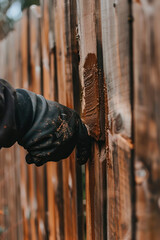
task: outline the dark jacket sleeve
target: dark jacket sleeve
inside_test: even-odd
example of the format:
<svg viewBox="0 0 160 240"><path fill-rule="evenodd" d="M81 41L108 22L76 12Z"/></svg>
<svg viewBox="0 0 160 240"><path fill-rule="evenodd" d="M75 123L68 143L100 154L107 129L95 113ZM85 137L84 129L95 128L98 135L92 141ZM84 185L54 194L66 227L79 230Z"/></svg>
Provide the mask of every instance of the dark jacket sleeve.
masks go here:
<svg viewBox="0 0 160 240"><path fill-rule="evenodd" d="M48 161L58 161L69 156L77 144L77 159L80 164L86 163L90 153L90 137L89 137L85 126L76 112L56 102L47 100L43 97L27 90L21 89L14 90L9 84L2 80L1 79L1 84L3 84L5 89L2 93L2 98L5 101L1 101L1 108L5 110L1 116L4 120L0 130L0 139L1 147L9 147L15 143L16 141L28 151L28 153L26 157L27 163L35 163L38 167ZM8 112L8 117L4 115ZM5 139L5 144L3 144L3 139ZM8 100L8 105L5 104ZM6 91L8 95L4 94Z"/></svg>
<svg viewBox="0 0 160 240"><path fill-rule="evenodd" d="M16 92L9 83L4 80L1 80L0 78L0 148L3 147L9 147L13 145L16 142L17 138L17 129L15 112L16 100Z"/></svg>

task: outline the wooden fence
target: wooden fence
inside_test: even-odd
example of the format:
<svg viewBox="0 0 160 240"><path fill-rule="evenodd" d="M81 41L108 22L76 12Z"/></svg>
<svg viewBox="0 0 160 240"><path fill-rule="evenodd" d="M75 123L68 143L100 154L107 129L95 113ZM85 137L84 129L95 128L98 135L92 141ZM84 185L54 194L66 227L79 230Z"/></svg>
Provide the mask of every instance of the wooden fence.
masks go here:
<svg viewBox="0 0 160 240"><path fill-rule="evenodd" d="M77 110L88 126L93 139L92 144L92 154L85 167L76 166L75 152L66 160L56 163L49 163L42 167L28 166L25 162L25 151L16 145L10 149L0 151L0 239L5 240L77 240L106 240L160 240L160 234L160 79L160 31L159 27L160 17L160 0L136 0L43 0L40 7L32 7L24 12L22 20L16 24L16 29L6 39L0 42L0 77L9 80L16 88L21 87L43 94L47 99L55 100Z"/></svg>

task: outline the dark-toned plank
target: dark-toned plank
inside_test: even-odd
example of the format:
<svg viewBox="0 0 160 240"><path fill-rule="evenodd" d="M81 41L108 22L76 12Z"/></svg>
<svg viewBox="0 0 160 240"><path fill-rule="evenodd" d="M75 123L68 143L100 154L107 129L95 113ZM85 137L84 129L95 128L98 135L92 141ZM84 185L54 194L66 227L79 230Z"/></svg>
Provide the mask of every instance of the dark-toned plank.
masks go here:
<svg viewBox="0 0 160 240"><path fill-rule="evenodd" d="M71 20L70 22L71 30L70 28L71 34L71 44L72 64L72 76L73 90L74 108L80 115L81 111L81 86L79 74L79 46L78 22L78 9L77 2L73 0L71 0L70 3L70 16ZM83 184L84 174L82 174L82 167L77 164L76 165L76 178L77 198L77 211L78 231L78 239L84 240L85 234L84 236L85 231L84 211L83 202L83 188L84 188Z"/></svg>
<svg viewBox="0 0 160 240"><path fill-rule="evenodd" d="M57 55L57 66L58 88L58 101L63 104L69 107L73 108L73 91L72 76L72 72L71 45L70 22L71 21L70 16L70 2L61 0L57 2L55 12L55 39ZM62 163L63 173L63 185L64 207L64 221L65 239L77 239L78 234L77 223L77 205L76 182L75 159L75 154L73 153L69 158Z"/></svg>

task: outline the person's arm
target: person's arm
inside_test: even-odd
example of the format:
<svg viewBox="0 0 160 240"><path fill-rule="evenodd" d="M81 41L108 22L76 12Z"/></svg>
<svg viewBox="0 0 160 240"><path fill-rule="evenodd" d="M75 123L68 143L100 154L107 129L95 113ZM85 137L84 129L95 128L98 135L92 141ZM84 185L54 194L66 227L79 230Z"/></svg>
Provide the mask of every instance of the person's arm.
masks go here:
<svg viewBox="0 0 160 240"><path fill-rule="evenodd" d="M0 80L0 147L11 147L16 141L28 151L26 158L27 163L34 163L39 166L49 161L58 161L68 157L72 152L75 146L77 145L77 161L81 164L85 164L90 154L90 138L88 135L86 127L82 122L79 116L75 111L64 106L56 102L47 100L42 96L23 89L13 89L11 85L4 80Z"/></svg>

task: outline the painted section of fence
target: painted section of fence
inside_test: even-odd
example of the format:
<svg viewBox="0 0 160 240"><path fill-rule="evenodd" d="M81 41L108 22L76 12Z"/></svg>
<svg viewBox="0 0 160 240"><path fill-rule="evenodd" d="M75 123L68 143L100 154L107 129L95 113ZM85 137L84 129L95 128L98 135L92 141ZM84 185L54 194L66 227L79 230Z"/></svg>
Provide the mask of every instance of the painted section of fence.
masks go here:
<svg viewBox="0 0 160 240"><path fill-rule="evenodd" d="M77 110L89 128L92 138L92 153L86 166L81 167L76 164L75 157L75 152L66 160L56 163L47 163L44 167L27 166L25 162L25 151L17 145L9 149L0 151L0 239L11 240L57 240L107 240L126 240L135 239L140 240L159 239L160 199L159 187L160 181L159 171L160 161L160 127L159 120L160 116L159 51L160 32L158 26L160 5L159 0L150 1L144 0L113 1L105 0L41 0L41 7L33 6L24 12L23 17L16 25L15 30L4 40L0 42L0 77L8 80L17 88L22 87L44 95L47 99L54 100Z"/></svg>

